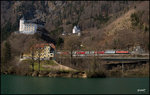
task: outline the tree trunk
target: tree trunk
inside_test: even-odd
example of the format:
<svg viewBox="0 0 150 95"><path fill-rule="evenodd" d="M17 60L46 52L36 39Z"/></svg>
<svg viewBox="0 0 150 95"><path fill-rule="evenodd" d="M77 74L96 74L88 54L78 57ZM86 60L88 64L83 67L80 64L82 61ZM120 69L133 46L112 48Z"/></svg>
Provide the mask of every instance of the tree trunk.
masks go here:
<svg viewBox="0 0 150 95"><path fill-rule="evenodd" d="M38 57L39 61L39 72L40 70L40 49L38 53L39 59Z"/></svg>
<svg viewBox="0 0 150 95"><path fill-rule="evenodd" d="M34 51L32 49L32 71L34 71Z"/></svg>
<svg viewBox="0 0 150 95"><path fill-rule="evenodd" d="M71 53L70 56L70 62L72 65L72 50L69 52Z"/></svg>

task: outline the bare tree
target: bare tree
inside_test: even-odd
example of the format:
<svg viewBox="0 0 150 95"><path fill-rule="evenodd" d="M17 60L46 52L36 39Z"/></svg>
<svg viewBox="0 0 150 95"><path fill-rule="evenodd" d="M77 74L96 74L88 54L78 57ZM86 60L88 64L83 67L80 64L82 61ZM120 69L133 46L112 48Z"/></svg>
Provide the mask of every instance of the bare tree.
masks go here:
<svg viewBox="0 0 150 95"><path fill-rule="evenodd" d="M79 49L80 47L81 42L79 38L80 37L78 37L74 35L73 36L67 37L65 40L64 44L64 48L70 51L70 63L72 64L73 51Z"/></svg>
<svg viewBox="0 0 150 95"><path fill-rule="evenodd" d="M40 66L41 54L41 48L38 48L38 58L39 68L39 72L40 70Z"/></svg>
<svg viewBox="0 0 150 95"><path fill-rule="evenodd" d="M34 56L35 50L34 52L34 48L35 47L31 48L31 52L32 64L32 71L34 71Z"/></svg>

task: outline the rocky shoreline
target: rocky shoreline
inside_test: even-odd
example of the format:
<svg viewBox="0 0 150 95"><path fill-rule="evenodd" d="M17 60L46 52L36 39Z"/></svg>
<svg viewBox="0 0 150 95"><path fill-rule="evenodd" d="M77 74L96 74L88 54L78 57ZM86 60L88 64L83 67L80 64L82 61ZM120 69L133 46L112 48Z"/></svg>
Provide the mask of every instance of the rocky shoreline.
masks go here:
<svg viewBox="0 0 150 95"><path fill-rule="evenodd" d="M34 72L30 71L25 73L18 73L14 71L3 71L5 72L1 72L1 74L6 74L21 75L26 76L41 77L57 77L72 78L87 78L87 76L85 72L79 72L81 71L77 72L73 72L61 71L32 71Z"/></svg>
<svg viewBox="0 0 150 95"><path fill-rule="evenodd" d="M125 67L129 69L125 69L124 67L124 71L122 71L121 66L116 67L111 70L100 69L93 71L85 71L73 70L65 69L67 70L62 69L52 70L36 70L32 71L32 69L28 68L27 67L26 69L24 65L20 65L24 67L22 68L23 67L18 67L18 68L14 66L3 66L2 64L1 70L1 74L19 75L25 76L42 77L56 77L73 78L97 78L114 77L149 77L149 65L147 62L146 64L140 65L138 65L135 67L132 66L132 68L127 67Z"/></svg>

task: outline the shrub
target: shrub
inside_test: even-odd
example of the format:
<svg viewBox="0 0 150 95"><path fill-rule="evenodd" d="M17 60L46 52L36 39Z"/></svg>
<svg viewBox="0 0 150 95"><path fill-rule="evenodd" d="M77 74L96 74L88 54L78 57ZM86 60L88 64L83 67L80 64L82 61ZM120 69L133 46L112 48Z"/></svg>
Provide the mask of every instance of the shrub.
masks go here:
<svg viewBox="0 0 150 95"><path fill-rule="evenodd" d="M138 13L134 13L132 14L131 15L131 21L133 26L137 26L139 23L139 18L137 14Z"/></svg>
<svg viewBox="0 0 150 95"><path fill-rule="evenodd" d="M106 73L103 71L96 71L92 72L87 72L87 77L91 78L95 78L102 77L102 78L106 77Z"/></svg>

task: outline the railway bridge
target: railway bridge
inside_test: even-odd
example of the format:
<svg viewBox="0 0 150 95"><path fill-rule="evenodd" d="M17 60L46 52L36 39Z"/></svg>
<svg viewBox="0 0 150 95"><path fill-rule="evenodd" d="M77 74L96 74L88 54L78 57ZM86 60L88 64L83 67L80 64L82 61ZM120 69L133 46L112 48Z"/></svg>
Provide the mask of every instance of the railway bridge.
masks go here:
<svg viewBox="0 0 150 95"><path fill-rule="evenodd" d="M147 64L149 64L149 56L143 57L124 57L122 56L118 57L114 56L116 57L110 57L106 56L108 57L104 56L106 57L102 56L74 56L73 59L82 59L80 60L84 59L83 60L89 59L88 60L92 59L90 60L96 59L94 60L101 61L99 60L105 61L106 64L105 65L109 68L111 69L113 67L117 67L118 65L121 66L122 70L122 73L125 69L125 66L134 66L134 67L138 65ZM58 57L61 59L70 58L68 55L68 57L60 56L62 57Z"/></svg>

